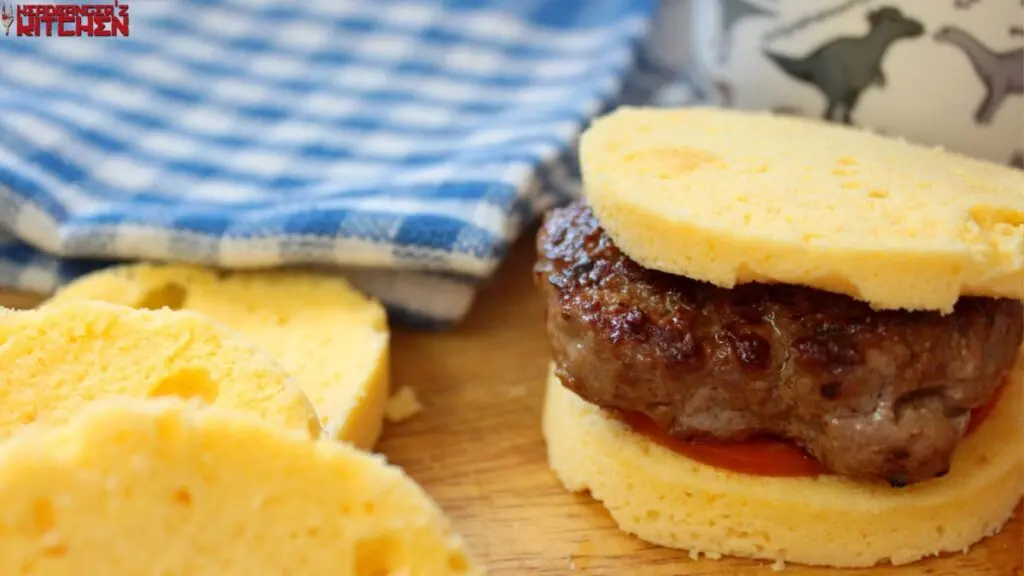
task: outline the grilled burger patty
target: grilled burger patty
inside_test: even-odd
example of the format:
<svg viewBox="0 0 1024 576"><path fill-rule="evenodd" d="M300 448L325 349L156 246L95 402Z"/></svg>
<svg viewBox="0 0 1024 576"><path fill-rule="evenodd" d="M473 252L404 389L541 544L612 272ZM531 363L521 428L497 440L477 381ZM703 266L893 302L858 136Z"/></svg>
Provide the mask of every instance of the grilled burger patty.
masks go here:
<svg viewBox="0 0 1024 576"><path fill-rule="evenodd" d="M538 235L535 279L547 299L547 328L557 372L563 384L591 403L607 408L642 412L673 437L738 441L765 434L792 440L836 473L904 485L945 474L967 424L970 410L988 402L1009 371L1024 338L1022 303L1017 300L963 297L952 314L873 310L866 304L848 297L790 285L745 284L729 289L644 268L620 252L586 205L576 204L549 212Z"/></svg>

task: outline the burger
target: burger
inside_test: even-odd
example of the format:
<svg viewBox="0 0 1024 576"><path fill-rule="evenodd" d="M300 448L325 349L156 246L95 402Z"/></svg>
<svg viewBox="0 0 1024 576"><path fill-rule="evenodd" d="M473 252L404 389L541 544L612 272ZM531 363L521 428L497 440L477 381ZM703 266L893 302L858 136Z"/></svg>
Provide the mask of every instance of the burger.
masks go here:
<svg viewBox="0 0 1024 576"><path fill-rule="evenodd" d="M582 200L548 212L538 234L535 280L546 299L547 332L553 355L544 405L543 427L550 467L568 490L589 492L606 507L621 529L651 543L717 558L725 555L835 567L903 564L946 551L962 551L1004 527L1024 493L1024 172L848 127L808 119L710 108L665 109L624 107L596 120L581 137Z"/></svg>

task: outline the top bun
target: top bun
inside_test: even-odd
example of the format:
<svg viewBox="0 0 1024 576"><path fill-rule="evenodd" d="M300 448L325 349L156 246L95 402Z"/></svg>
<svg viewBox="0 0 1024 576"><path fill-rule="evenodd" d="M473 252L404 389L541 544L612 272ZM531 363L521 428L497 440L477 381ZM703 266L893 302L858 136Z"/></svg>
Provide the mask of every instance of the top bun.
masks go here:
<svg viewBox="0 0 1024 576"><path fill-rule="evenodd" d="M726 288L745 282L773 282L807 286L863 299L877 309L936 310L949 313L961 295L1024 298L1024 171L817 120L708 108L623 108L596 120L581 138L580 154L585 195L601 223L623 251L643 266L704 281Z"/></svg>

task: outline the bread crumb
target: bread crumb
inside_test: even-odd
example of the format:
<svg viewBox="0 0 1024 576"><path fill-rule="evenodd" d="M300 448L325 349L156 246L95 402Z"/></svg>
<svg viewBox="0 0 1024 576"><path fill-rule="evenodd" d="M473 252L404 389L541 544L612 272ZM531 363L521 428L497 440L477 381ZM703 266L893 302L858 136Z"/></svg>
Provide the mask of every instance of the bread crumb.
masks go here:
<svg viewBox="0 0 1024 576"><path fill-rule="evenodd" d="M786 564L784 560L780 558L781 559L776 559L772 566L772 570L777 572L785 570Z"/></svg>
<svg viewBox="0 0 1024 576"><path fill-rule="evenodd" d="M416 395L414 390L408 386L403 386L389 398L385 407L385 417L389 422L394 423L403 421L419 413L423 408Z"/></svg>

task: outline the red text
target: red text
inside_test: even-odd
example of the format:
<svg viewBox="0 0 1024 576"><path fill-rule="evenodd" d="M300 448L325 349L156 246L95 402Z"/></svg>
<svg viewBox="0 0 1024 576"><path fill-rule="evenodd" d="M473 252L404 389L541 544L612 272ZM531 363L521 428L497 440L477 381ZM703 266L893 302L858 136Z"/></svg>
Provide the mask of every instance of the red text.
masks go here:
<svg viewBox="0 0 1024 576"><path fill-rule="evenodd" d="M129 36L129 22L128 5L116 0L111 4L85 4L77 5L55 4L22 4L17 6L15 18L17 36L87 36L104 37Z"/></svg>

